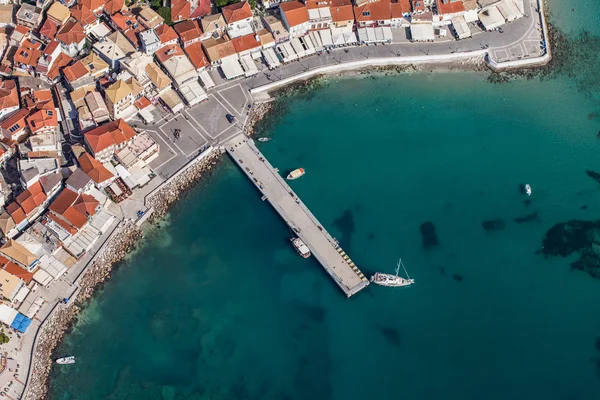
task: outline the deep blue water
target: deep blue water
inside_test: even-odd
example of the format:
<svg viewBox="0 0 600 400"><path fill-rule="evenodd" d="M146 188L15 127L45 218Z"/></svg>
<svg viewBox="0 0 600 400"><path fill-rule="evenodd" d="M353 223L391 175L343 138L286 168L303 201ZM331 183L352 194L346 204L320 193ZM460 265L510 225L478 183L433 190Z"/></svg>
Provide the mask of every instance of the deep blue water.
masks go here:
<svg viewBox="0 0 600 400"><path fill-rule="evenodd" d="M245 178L228 160L173 209L161 229L150 233L142 248L124 262L90 303L57 352L78 356L78 364L53 369L51 399L522 399L600 399L600 375L594 358L600 358L595 339L600 336L600 281L568 267L575 258L546 258L538 254L545 231L555 223L572 219L597 219L600 202L598 184L585 174L586 169L600 170L600 151L596 73L589 68L597 63L599 27L592 0L580 1L573 11L555 0L550 2L554 17L571 41L573 56L551 77L494 85L487 82L487 74L461 73L406 74L372 79L347 78L330 80L324 87L288 101L286 113L266 132L274 139L261 147L269 160L283 172L303 165L308 174L292 184L296 191L367 276L376 271L392 271L400 255L417 284L407 289L394 290L372 286L348 301L313 259L302 260L287 243L288 229ZM435 225L440 245L424 249L419 226L428 220ZM505 229L485 231L482 222L501 218ZM525 181L534 187L530 204L518 189ZM536 220L519 224L513 219L537 213ZM583 29L591 36L575 40Z"/></svg>

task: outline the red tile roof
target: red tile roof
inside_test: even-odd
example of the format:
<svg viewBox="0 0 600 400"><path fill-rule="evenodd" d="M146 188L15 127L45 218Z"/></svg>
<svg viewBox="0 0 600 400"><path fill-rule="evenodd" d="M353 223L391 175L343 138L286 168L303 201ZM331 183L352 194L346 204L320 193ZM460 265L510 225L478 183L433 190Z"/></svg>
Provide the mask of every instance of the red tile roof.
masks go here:
<svg viewBox="0 0 600 400"><path fill-rule="evenodd" d="M86 8L92 11L97 10L102 8L106 2L105 0L78 0L79 6Z"/></svg>
<svg viewBox="0 0 600 400"><path fill-rule="evenodd" d="M125 31L138 23L137 19L129 12L117 12L110 17L113 22L120 30Z"/></svg>
<svg viewBox="0 0 600 400"><path fill-rule="evenodd" d="M185 55L179 44L172 44L163 47L158 50L154 53L158 60L162 63L175 56Z"/></svg>
<svg viewBox="0 0 600 400"><path fill-rule="evenodd" d="M7 211L11 216L14 221L17 225L22 222L26 219L26 215L24 211L21 207L17 202L12 202L5 207Z"/></svg>
<svg viewBox="0 0 600 400"><path fill-rule="evenodd" d="M4 270L9 273L23 280L27 285L31 282L33 278L33 273L31 273L12 262L3 257L0 257L0 263L4 266Z"/></svg>
<svg viewBox="0 0 600 400"><path fill-rule="evenodd" d="M56 39L67 45L74 44L79 44L85 39L86 35L83 26L76 19L71 17L61 28L57 35L56 34Z"/></svg>
<svg viewBox="0 0 600 400"><path fill-rule="evenodd" d="M366 22L370 22L382 20L391 20L391 5L390 0L379 0L374 2L369 2L357 7L354 7L354 11L355 19L358 23L362 21Z"/></svg>
<svg viewBox="0 0 600 400"><path fill-rule="evenodd" d="M455 13L464 12L465 10L462 0L455 1L447 0L437 0L437 10L439 15L447 14L451 14Z"/></svg>
<svg viewBox="0 0 600 400"><path fill-rule="evenodd" d="M305 5L297 1L289 1L291 2L280 3L280 10L284 13L287 20L291 28L292 27L297 26L303 23L307 23L309 19L308 14L308 10Z"/></svg>
<svg viewBox="0 0 600 400"><path fill-rule="evenodd" d="M145 96L142 97L134 103L136 107L140 110L141 110L151 105L151 103L149 99Z"/></svg>
<svg viewBox="0 0 600 400"><path fill-rule="evenodd" d="M89 72L82 61L79 61L63 69L63 73L68 82L72 82L77 80L89 74Z"/></svg>
<svg viewBox="0 0 600 400"><path fill-rule="evenodd" d="M350 0L331 0L330 10L333 22L354 21L354 16L352 4Z"/></svg>
<svg viewBox="0 0 600 400"><path fill-rule="evenodd" d="M2 80L0 83L0 110L14 107L19 106L19 96L15 80Z"/></svg>
<svg viewBox="0 0 600 400"><path fill-rule="evenodd" d="M46 194L44 193L40 182L38 181L29 188L17 196L16 201L22 209L27 216L34 211L38 207L42 205L47 198Z"/></svg>
<svg viewBox="0 0 600 400"><path fill-rule="evenodd" d="M190 3L186 0L171 0L171 15L172 21L177 21L186 20L190 18L191 12L191 8Z"/></svg>
<svg viewBox="0 0 600 400"><path fill-rule="evenodd" d="M60 52L57 58L51 63L51 67L45 75L52 80L56 79L59 75L61 69L69 64L73 59L65 53Z"/></svg>
<svg viewBox="0 0 600 400"><path fill-rule="evenodd" d="M48 18L44 23L40 29L39 33L47 38L51 40L54 39L55 36L58 30L58 24L54 21L53 20Z"/></svg>
<svg viewBox="0 0 600 400"><path fill-rule="evenodd" d="M25 122L25 117L29 114L29 110L25 108L21 108L21 109L11 115L2 121L0 123L0 127L8 131L11 128L18 125L20 127L13 132L9 132L13 135L25 128L26 120Z"/></svg>
<svg viewBox="0 0 600 400"><path fill-rule="evenodd" d="M155 29L155 32L159 38L162 44L164 44L170 41L179 39L175 31L171 27L166 24L163 24L161 25Z"/></svg>
<svg viewBox="0 0 600 400"><path fill-rule="evenodd" d="M21 64L29 66L34 67L37 63L42 54L41 49L42 45L41 42L27 38L22 41L15 54L13 60L15 64Z"/></svg>
<svg viewBox="0 0 600 400"><path fill-rule="evenodd" d="M57 216L61 216L63 220L66 220L71 226L80 229L88 222L88 216L93 216L96 212L99 202L92 196L85 194L79 194L67 188L65 188L51 204L49 208L52 213ZM51 215L52 220L59 221Z"/></svg>
<svg viewBox="0 0 600 400"><path fill-rule="evenodd" d="M25 35L31 31L31 28L23 26L24 25L16 25L15 30L16 31L24 35Z"/></svg>
<svg viewBox="0 0 600 400"><path fill-rule="evenodd" d="M391 8L392 18L396 19L397 18L402 18L403 15L411 13L412 9L411 5L410 0L397 0L396 2L392 2L391 4Z"/></svg>
<svg viewBox="0 0 600 400"><path fill-rule="evenodd" d="M236 52L239 53L256 48L261 46L261 42L256 40L255 34L250 34L244 36L238 37L231 39L233 45Z"/></svg>
<svg viewBox="0 0 600 400"><path fill-rule="evenodd" d="M90 8L85 6L81 4L79 4L71 9L71 15L85 27L93 23L97 20L97 16L90 10Z"/></svg>
<svg viewBox="0 0 600 400"><path fill-rule="evenodd" d="M84 135L91 148L94 153L97 153L113 145L117 145L130 140L136 136L136 132L124 120L121 119L104 124L87 132Z"/></svg>
<svg viewBox="0 0 600 400"><path fill-rule="evenodd" d="M221 8L221 12L227 24L229 24L246 19L252 17L252 12L249 3L246 1L228 5Z"/></svg>
<svg viewBox="0 0 600 400"><path fill-rule="evenodd" d="M192 11L190 18L194 19L197 18L207 15L211 14L211 5L210 0L199 0L199 3L196 9Z"/></svg>
<svg viewBox="0 0 600 400"><path fill-rule="evenodd" d="M111 15L122 10L124 6L124 0L109 0L105 3L104 8L104 10L107 14Z"/></svg>
<svg viewBox="0 0 600 400"><path fill-rule="evenodd" d="M197 39L199 39L202 35L202 31L197 21L187 20L174 25L174 29L181 39L183 43Z"/></svg>
<svg viewBox="0 0 600 400"><path fill-rule="evenodd" d="M47 128L54 128L58 127L58 122L56 112L56 110L52 109L40 109L30 114L26 119L28 125L32 133L34 134Z"/></svg>
<svg viewBox="0 0 600 400"><path fill-rule="evenodd" d="M114 177L114 175L103 166L100 162L95 159L88 153L82 153L78 159L81 169L87 175L92 179L95 183L100 184Z"/></svg>
<svg viewBox="0 0 600 400"><path fill-rule="evenodd" d="M411 0L412 6L413 11L425 11L425 7L424 2L423 0Z"/></svg>
<svg viewBox="0 0 600 400"><path fill-rule="evenodd" d="M188 57L197 70L205 67L211 64L210 63L207 58L203 50L201 42L195 42L183 48L184 50L188 56Z"/></svg>

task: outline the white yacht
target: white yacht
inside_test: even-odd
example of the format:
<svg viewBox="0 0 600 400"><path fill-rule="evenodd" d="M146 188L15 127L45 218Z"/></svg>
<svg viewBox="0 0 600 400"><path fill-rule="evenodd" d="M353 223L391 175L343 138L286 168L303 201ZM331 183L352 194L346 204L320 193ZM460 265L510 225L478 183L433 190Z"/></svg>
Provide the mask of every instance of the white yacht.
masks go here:
<svg viewBox="0 0 600 400"><path fill-rule="evenodd" d="M74 364L75 362L75 357L73 356L67 356L69 357L65 357L57 359L56 362L58 364Z"/></svg>
<svg viewBox="0 0 600 400"><path fill-rule="evenodd" d="M290 240L296 250L303 258L307 258L311 256L311 252L310 251L304 242L299 238L290 238Z"/></svg>
<svg viewBox="0 0 600 400"><path fill-rule="evenodd" d="M529 184L525 184L525 192L529 197L532 193L532 190L530 185Z"/></svg>
<svg viewBox="0 0 600 400"><path fill-rule="evenodd" d="M303 168L299 168L290 172L287 176L287 180L294 180L299 178L305 174L305 170Z"/></svg>
<svg viewBox="0 0 600 400"><path fill-rule="evenodd" d="M260 142L267 142L271 139L267 137L261 137L257 139Z"/></svg>
<svg viewBox="0 0 600 400"><path fill-rule="evenodd" d="M414 284L414 279L411 279L408 274L400 258L398 262L397 267L395 271L395 275L388 274L376 272L374 276L371 277L371 282L381 286L398 287L408 286ZM399 271L400 267L403 268L407 278L399 277Z"/></svg>

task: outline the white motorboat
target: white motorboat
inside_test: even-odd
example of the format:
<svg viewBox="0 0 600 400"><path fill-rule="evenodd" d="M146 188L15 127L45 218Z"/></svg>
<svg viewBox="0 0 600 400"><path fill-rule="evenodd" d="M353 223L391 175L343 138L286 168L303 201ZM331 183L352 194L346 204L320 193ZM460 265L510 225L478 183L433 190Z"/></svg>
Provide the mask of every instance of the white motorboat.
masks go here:
<svg viewBox="0 0 600 400"><path fill-rule="evenodd" d="M299 178L305 174L305 170L303 168L299 168L290 172L287 176L287 180L294 180Z"/></svg>
<svg viewBox="0 0 600 400"><path fill-rule="evenodd" d="M257 139L260 142L267 142L271 140L271 138L265 137L261 137Z"/></svg>
<svg viewBox="0 0 600 400"><path fill-rule="evenodd" d="M525 192L529 197L532 193L532 190L530 185L529 184L525 184L524 189L525 187Z"/></svg>
<svg viewBox="0 0 600 400"><path fill-rule="evenodd" d="M371 277L370 281L378 285L392 287L400 287L412 285L414 283L414 279L411 279L408 274L400 258L395 271L395 275L388 274L376 272L374 276ZM399 277L399 271L400 267L403 268L407 278Z"/></svg>
<svg viewBox="0 0 600 400"><path fill-rule="evenodd" d="M75 357L73 356L67 356L69 357L65 357L57 359L56 362L58 364L74 364L75 362Z"/></svg>
<svg viewBox="0 0 600 400"><path fill-rule="evenodd" d="M307 258L311 256L311 253L309 249L303 241L299 238L290 238L290 240L296 250L303 258Z"/></svg>

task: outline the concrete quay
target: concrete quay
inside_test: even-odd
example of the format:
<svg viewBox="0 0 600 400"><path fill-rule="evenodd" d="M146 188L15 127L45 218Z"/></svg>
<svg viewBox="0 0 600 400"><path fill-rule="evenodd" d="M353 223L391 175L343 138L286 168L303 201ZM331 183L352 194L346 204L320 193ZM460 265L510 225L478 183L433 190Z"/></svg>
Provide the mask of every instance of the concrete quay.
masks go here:
<svg viewBox="0 0 600 400"><path fill-rule="evenodd" d="M342 290L348 298L368 286L369 282L341 248L338 243L323 227L302 201L298 197L276 170L266 159L255 146L253 140L240 133L223 144L228 153L231 157L254 184L295 233L303 240L314 256Z"/></svg>

